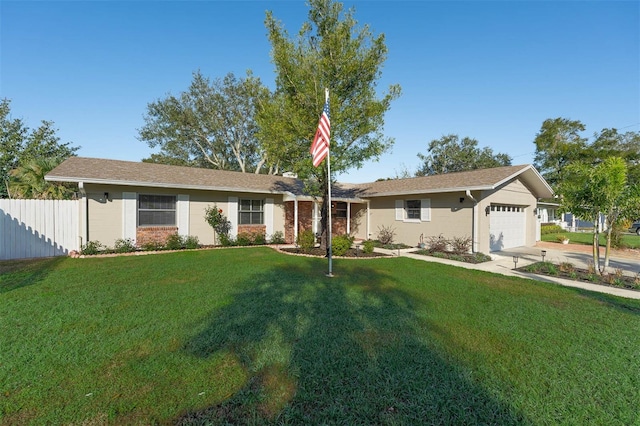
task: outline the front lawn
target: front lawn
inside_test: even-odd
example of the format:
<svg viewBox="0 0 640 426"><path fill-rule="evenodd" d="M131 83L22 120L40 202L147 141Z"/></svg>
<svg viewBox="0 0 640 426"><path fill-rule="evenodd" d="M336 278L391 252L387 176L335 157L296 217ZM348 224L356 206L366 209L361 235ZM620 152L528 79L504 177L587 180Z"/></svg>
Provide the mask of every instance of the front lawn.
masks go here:
<svg viewBox="0 0 640 426"><path fill-rule="evenodd" d="M267 248L245 248L109 258L57 259L23 262L0 262L0 424L541 424L636 424L640 394L640 302L543 283L404 258L334 259L334 278L326 278L327 259L288 256Z"/></svg>
<svg viewBox="0 0 640 426"><path fill-rule="evenodd" d="M541 236L542 241L551 242L559 242L559 238L563 236L569 239L571 243L591 245L593 242L593 234L588 232L563 232L559 233L542 234ZM625 247L635 249L640 248L640 236L633 234L622 234L622 242ZM606 237L601 234L599 240L602 247L606 246Z"/></svg>

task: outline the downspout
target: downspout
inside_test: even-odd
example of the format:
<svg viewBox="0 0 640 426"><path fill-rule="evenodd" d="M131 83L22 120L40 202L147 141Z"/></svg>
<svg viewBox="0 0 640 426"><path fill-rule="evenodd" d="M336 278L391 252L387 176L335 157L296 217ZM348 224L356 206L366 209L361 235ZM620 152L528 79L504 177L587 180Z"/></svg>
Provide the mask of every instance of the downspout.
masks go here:
<svg viewBox="0 0 640 426"><path fill-rule="evenodd" d="M466 196L470 198L474 203L472 211L472 224L473 228L472 233L472 252L477 254L478 250L478 201L472 196L471 192L468 188L466 191Z"/></svg>

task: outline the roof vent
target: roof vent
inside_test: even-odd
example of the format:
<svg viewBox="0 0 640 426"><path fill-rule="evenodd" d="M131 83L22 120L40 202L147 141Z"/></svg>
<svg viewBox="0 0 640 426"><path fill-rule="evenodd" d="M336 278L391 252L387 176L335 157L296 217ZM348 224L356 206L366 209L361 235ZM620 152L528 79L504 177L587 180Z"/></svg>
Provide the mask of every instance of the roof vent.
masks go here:
<svg viewBox="0 0 640 426"><path fill-rule="evenodd" d="M281 175L284 177L291 178L296 178L299 176L296 173L292 172L285 172Z"/></svg>

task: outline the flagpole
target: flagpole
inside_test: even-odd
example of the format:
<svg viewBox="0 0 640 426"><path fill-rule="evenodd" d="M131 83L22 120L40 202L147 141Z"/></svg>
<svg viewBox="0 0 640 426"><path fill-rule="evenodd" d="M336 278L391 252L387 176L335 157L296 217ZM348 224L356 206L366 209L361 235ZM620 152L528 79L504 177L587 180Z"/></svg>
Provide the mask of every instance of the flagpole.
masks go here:
<svg viewBox="0 0 640 426"><path fill-rule="evenodd" d="M332 217L331 212L332 208L331 199L331 180L330 157L330 149L327 155L327 167L328 203L327 207L328 215L328 235L327 239L328 251L328 277L333 277L332 268ZM325 87L325 102L328 103L329 101L329 89Z"/></svg>

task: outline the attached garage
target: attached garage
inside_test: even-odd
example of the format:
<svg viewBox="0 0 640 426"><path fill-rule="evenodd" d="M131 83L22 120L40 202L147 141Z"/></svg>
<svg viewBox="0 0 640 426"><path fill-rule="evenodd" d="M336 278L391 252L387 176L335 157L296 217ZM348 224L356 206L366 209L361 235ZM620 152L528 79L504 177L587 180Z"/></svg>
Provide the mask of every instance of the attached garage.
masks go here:
<svg viewBox="0 0 640 426"><path fill-rule="evenodd" d="M490 251L499 251L505 249L522 246L526 245L526 222L525 207L509 205L491 204L490 209Z"/></svg>

